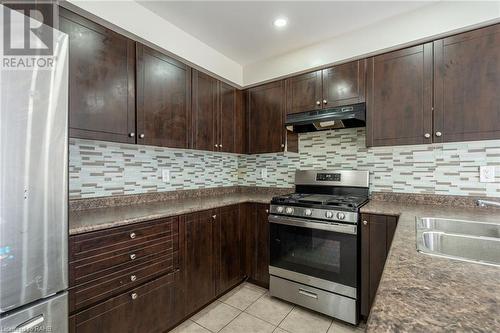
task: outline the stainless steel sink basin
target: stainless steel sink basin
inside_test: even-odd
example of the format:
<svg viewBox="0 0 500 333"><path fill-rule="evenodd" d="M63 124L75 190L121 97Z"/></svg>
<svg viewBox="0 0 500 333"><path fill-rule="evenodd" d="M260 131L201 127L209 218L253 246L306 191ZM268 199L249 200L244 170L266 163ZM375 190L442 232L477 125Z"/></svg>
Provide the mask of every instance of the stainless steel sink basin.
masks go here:
<svg viewBox="0 0 500 333"><path fill-rule="evenodd" d="M467 221L426 217L426 218L416 218L417 246L417 250L422 253L460 260L490 265L500 266L500 224L471 221Z"/></svg>

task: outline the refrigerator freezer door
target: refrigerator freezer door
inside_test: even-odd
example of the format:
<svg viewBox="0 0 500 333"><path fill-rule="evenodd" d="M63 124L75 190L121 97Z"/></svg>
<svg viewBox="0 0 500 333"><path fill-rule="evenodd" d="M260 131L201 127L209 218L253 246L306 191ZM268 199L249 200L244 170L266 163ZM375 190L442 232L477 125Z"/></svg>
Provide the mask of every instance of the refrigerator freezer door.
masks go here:
<svg viewBox="0 0 500 333"><path fill-rule="evenodd" d="M46 332L63 333L68 332L68 302L67 291L62 294L56 295L46 300L34 303L34 305L15 312L0 319L0 332Z"/></svg>
<svg viewBox="0 0 500 333"><path fill-rule="evenodd" d="M68 147L67 143L68 55L68 36L55 30L54 38L55 59L53 69L0 69L0 314L56 293L67 288L67 242L68 232L67 209L67 173Z"/></svg>

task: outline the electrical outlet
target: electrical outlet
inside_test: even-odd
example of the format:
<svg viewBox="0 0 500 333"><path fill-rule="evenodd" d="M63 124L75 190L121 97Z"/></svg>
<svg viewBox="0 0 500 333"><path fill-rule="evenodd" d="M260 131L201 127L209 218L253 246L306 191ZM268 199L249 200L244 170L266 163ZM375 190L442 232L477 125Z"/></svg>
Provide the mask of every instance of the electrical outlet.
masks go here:
<svg viewBox="0 0 500 333"><path fill-rule="evenodd" d="M487 183L491 182L495 182L495 166L480 166L480 182Z"/></svg>
<svg viewBox="0 0 500 333"><path fill-rule="evenodd" d="M162 169L162 181L166 183L170 182L170 170L168 169Z"/></svg>
<svg viewBox="0 0 500 333"><path fill-rule="evenodd" d="M262 168L261 171L261 177L262 179L266 179L268 175L267 170L266 168Z"/></svg>

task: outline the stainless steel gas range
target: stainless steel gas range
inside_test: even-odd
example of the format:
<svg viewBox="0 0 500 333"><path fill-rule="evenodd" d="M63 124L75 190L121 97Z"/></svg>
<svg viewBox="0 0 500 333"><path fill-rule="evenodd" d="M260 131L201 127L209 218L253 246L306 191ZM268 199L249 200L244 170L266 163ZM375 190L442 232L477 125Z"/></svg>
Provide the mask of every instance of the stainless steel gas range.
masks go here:
<svg viewBox="0 0 500 333"><path fill-rule="evenodd" d="M359 210L368 200L369 175L367 171L297 171L295 177L296 193L276 197L272 199L269 218L270 228L270 295L277 297L356 325L359 320L360 270L360 238L358 225L360 218Z"/></svg>

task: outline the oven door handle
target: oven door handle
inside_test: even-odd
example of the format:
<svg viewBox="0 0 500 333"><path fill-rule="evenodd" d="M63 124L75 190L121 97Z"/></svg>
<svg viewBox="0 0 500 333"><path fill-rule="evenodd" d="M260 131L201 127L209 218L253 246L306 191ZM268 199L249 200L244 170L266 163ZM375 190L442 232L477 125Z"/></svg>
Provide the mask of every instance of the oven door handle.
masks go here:
<svg viewBox="0 0 500 333"><path fill-rule="evenodd" d="M355 225L332 223L311 222L305 219L287 217L276 215L269 215L268 219L269 223L273 223L285 225L315 229L347 234L357 235L357 226Z"/></svg>

